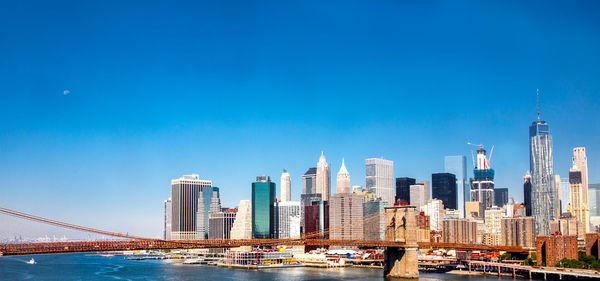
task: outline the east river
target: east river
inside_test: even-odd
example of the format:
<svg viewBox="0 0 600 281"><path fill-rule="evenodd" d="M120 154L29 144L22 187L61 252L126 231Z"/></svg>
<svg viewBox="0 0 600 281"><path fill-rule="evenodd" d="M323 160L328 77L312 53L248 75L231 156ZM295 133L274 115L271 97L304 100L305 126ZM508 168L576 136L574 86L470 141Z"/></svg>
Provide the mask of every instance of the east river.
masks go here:
<svg viewBox="0 0 600 281"><path fill-rule="evenodd" d="M128 260L121 256L110 257L88 256L81 254L58 254L56 255L47 255L0 257L0 280L215 280L262 280L266 281L275 280L291 281L312 280L358 280L362 281L379 280L385 280L382 276L382 270L355 268L345 268L323 269L303 267L297 268L257 270L231 269L205 265L187 265L159 260ZM448 274L428 273L421 273L419 280L467 280L471 281L490 280L498 280L498 277L462 276ZM27 264L32 257L36 260L36 264Z"/></svg>

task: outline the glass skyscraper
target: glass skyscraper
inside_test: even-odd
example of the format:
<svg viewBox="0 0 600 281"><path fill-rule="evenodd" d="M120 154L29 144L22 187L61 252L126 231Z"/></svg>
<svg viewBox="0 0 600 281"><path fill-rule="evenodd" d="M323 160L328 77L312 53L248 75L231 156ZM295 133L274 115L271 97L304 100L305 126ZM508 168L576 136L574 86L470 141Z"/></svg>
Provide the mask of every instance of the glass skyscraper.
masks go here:
<svg viewBox="0 0 600 281"><path fill-rule="evenodd" d="M456 175L449 173L437 173L432 175L432 198L441 200L445 208L450 209L457 209L457 194Z"/></svg>
<svg viewBox="0 0 600 281"><path fill-rule="evenodd" d="M412 178L407 177L403 177L401 178L396 178L396 183L395 202L403 202L410 203L410 186L416 184L416 180Z"/></svg>
<svg viewBox="0 0 600 281"><path fill-rule="evenodd" d="M271 182L269 176L257 176L256 182L252 183L252 235L254 239L275 239L277 235L276 192L276 187L275 183Z"/></svg>
<svg viewBox="0 0 600 281"><path fill-rule="evenodd" d="M465 202L471 201L470 192L471 194L471 186L467 183L467 178L466 157L463 155L457 155L455 156L445 156L444 161L445 172L453 174L456 176L458 196L458 208L463 216L465 215Z"/></svg>
<svg viewBox="0 0 600 281"><path fill-rule="evenodd" d="M600 200L600 184L588 184L588 187L590 216L600 216L600 204L599 206Z"/></svg>
<svg viewBox="0 0 600 281"><path fill-rule="evenodd" d="M529 129L530 164L532 189L531 193L532 205L532 214L535 219L537 235L550 235L550 221L557 219L557 198L556 189L554 183L553 156L553 152L552 137L549 132L549 127L547 123L539 119L539 111L538 114L538 120L533 122Z"/></svg>

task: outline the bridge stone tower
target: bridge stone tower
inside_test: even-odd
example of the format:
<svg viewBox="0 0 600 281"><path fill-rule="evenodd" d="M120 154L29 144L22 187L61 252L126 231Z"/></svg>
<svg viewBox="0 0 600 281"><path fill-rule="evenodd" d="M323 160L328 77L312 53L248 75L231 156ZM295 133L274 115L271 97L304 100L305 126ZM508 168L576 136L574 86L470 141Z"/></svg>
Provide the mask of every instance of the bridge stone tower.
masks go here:
<svg viewBox="0 0 600 281"><path fill-rule="evenodd" d="M392 206L390 207L385 207L385 217L386 225L385 240L390 241L405 242L406 247L389 247L385 250L384 273L384 277L407 278L419 278L418 263L418 257L417 253L418 249L417 238L416 211L416 207L412 206Z"/></svg>

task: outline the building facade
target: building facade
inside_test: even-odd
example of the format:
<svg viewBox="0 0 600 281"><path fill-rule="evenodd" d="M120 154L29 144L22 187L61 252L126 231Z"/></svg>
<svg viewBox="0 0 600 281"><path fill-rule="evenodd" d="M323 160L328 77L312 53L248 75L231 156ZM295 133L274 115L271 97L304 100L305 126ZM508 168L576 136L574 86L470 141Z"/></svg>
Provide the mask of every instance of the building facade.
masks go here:
<svg viewBox="0 0 600 281"><path fill-rule="evenodd" d="M318 202L314 202L314 204L305 206L305 216L304 220L305 224L305 234L306 238L325 239L329 238L329 206L328 202L324 201L320 201Z"/></svg>
<svg viewBox="0 0 600 281"><path fill-rule="evenodd" d="M448 243L477 244L477 226L476 222L463 219L448 219L443 221L443 243Z"/></svg>
<svg viewBox="0 0 600 281"><path fill-rule="evenodd" d="M416 184L414 185L410 185L410 197L409 195L410 201L410 205L417 207L417 209L426 204L427 200L425 196L425 185Z"/></svg>
<svg viewBox="0 0 600 281"><path fill-rule="evenodd" d="M327 201L329 200L331 189L331 173L330 168L322 151L319 161L317 165L316 178L316 193L322 194L322 200Z"/></svg>
<svg viewBox="0 0 600 281"><path fill-rule="evenodd" d="M474 170L474 178L471 179L471 200L481 202L481 206L483 211L494 206L494 171L491 167L488 159L486 155L486 151L481 145L477 150L476 166Z"/></svg>
<svg viewBox="0 0 600 281"><path fill-rule="evenodd" d="M172 217L172 201L170 197L169 199L165 200L164 203L164 224L163 235L163 239L169 240L171 239Z"/></svg>
<svg viewBox="0 0 600 281"><path fill-rule="evenodd" d="M237 213L237 209L228 209L217 212L213 212L209 213L209 226L208 239L231 239L231 231L236 218Z"/></svg>
<svg viewBox="0 0 600 281"><path fill-rule="evenodd" d="M410 193L410 186L416 184L416 180L412 178L406 177L402 177L400 178L396 178L395 181L395 198L394 203L403 203L401 202L409 203L411 202Z"/></svg>
<svg viewBox="0 0 600 281"><path fill-rule="evenodd" d="M494 234L500 242L502 238L501 235L501 219L505 216L505 212L502 208L494 206L484 211L484 218L486 233Z"/></svg>
<svg viewBox="0 0 600 281"><path fill-rule="evenodd" d="M282 239L293 238L299 238L301 229L301 212L300 208L301 206L300 202L296 201L283 201L278 204L278 237Z"/></svg>
<svg viewBox="0 0 600 281"><path fill-rule="evenodd" d="M368 241L384 240L385 236L385 220L383 216L384 208L387 204L387 202L375 199L363 203L363 208L364 224L363 228L364 234L364 239Z"/></svg>
<svg viewBox="0 0 600 281"><path fill-rule="evenodd" d="M271 182L269 176L257 176L256 182L252 183L252 235L254 239L277 239L277 227L276 188L275 183Z"/></svg>
<svg viewBox="0 0 600 281"><path fill-rule="evenodd" d="M514 246L527 247L531 248L535 247L535 223L533 217L512 217L508 218L501 218L501 245L508 246Z"/></svg>
<svg viewBox="0 0 600 281"><path fill-rule="evenodd" d="M230 239L252 239L252 206L250 200L241 200L238 209L232 228L230 232Z"/></svg>
<svg viewBox="0 0 600 281"><path fill-rule="evenodd" d="M466 156L462 155L458 155L454 156L445 156L444 161L444 169L446 173L450 173L455 175L457 184L458 204L458 208L464 216L465 212L465 202L471 201L470 193L471 189L470 185L467 180Z"/></svg>
<svg viewBox="0 0 600 281"><path fill-rule="evenodd" d="M337 193L350 193L350 175L346 168L345 163L343 158L341 167L337 175L336 188L337 186Z"/></svg>
<svg viewBox="0 0 600 281"><path fill-rule="evenodd" d="M527 216L531 216L533 215L532 206L532 197L531 199L532 193L532 186L531 177L530 173L527 173L523 178L524 201L523 204L526 209L526 214Z"/></svg>
<svg viewBox="0 0 600 281"><path fill-rule="evenodd" d="M588 199L590 212L590 216L600 216L600 184L589 184L588 187L588 195L589 195Z"/></svg>
<svg viewBox="0 0 600 281"><path fill-rule="evenodd" d="M442 223L445 215L444 210L444 205L442 200L436 199L430 199L424 209L426 215L430 217L430 224L431 230L436 231L442 231L442 227L443 227Z"/></svg>
<svg viewBox="0 0 600 281"><path fill-rule="evenodd" d="M172 216L171 233L172 239L176 240L189 239L197 239L197 221L198 201L199 195L204 187L211 187L213 183L209 180L201 180L197 174L190 175L185 175L177 179L172 179L171 184Z"/></svg>
<svg viewBox="0 0 600 281"><path fill-rule="evenodd" d="M371 192L375 193L376 197L386 201L389 205L393 205L395 198L393 166L393 161L380 158L371 158L366 160L366 186Z"/></svg>
<svg viewBox="0 0 600 281"><path fill-rule="evenodd" d="M457 198L457 193L456 178L454 174L448 173L437 173L432 175L432 198L442 200L444 207L450 209L458 209Z"/></svg>
<svg viewBox="0 0 600 281"><path fill-rule="evenodd" d="M291 201L291 178L289 173L284 169L281 175L280 183L281 187L281 200L282 202Z"/></svg>
<svg viewBox="0 0 600 281"><path fill-rule="evenodd" d="M209 232L209 214L212 212L217 212L221 211L220 193L218 187L202 187L198 195L198 200L197 213L196 215L197 221L196 225L197 229L197 235L196 239L207 239Z"/></svg>
<svg viewBox="0 0 600 281"><path fill-rule="evenodd" d="M330 239L339 240L363 240L364 236L363 223L363 199L361 195L350 193L338 193L331 197L330 204Z"/></svg>
<svg viewBox="0 0 600 281"><path fill-rule="evenodd" d="M317 168L313 167L308 169L302 177L302 194L312 194L316 193L316 176Z"/></svg>
<svg viewBox="0 0 600 281"><path fill-rule="evenodd" d="M588 191L589 193L587 174L587 159L584 147L578 147L573 149L573 165L569 173L570 192L571 210L572 214L576 217L579 222L579 238L584 238L586 233L590 232L590 213L588 201Z"/></svg>

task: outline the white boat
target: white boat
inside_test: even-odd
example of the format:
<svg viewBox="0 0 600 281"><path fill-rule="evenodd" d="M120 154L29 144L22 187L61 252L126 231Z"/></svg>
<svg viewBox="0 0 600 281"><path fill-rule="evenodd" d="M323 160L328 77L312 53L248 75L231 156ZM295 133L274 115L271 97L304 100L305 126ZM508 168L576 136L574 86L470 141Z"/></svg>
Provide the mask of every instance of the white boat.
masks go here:
<svg viewBox="0 0 600 281"><path fill-rule="evenodd" d="M30 264L36 264L35 260L33 258L27 262L25 263Z"/></svg>

